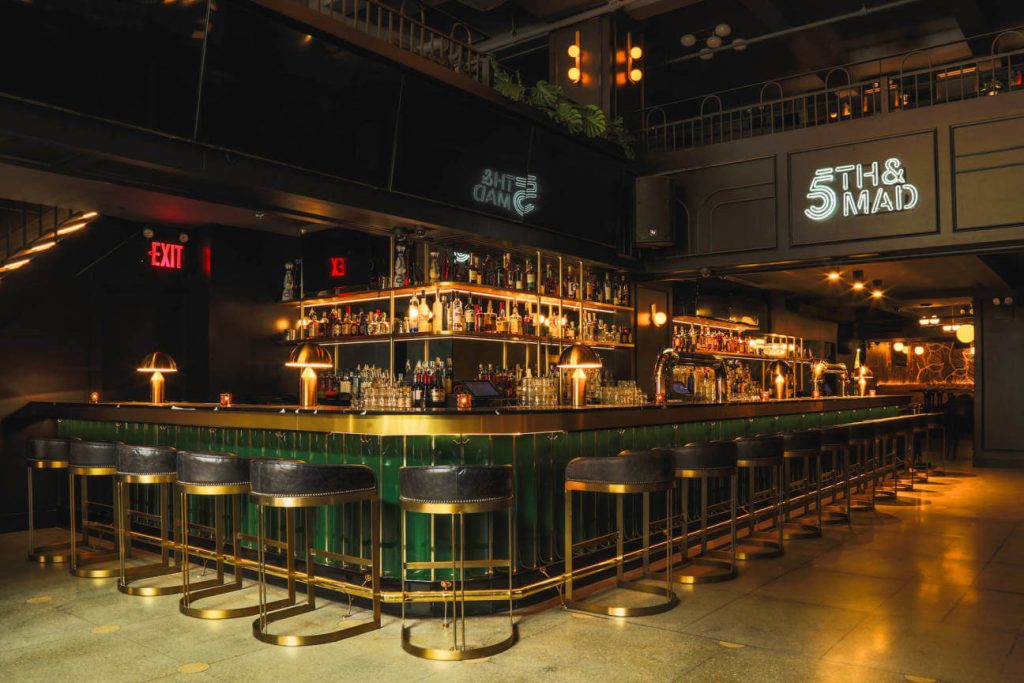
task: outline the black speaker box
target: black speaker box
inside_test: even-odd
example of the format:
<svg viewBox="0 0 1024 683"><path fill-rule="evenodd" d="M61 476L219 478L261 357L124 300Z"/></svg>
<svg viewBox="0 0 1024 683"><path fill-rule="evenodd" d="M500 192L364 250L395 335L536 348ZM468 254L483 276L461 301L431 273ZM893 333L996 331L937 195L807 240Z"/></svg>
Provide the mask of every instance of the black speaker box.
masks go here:
<svg viewBox="0 0 1024 683"><path fill-rule="evenodd" d="M675 242L675 215L677 201L674 182L671 178L662 176L643 176L635 179L635 203L634 220L636 245L642 247L661 247L672 246Z"/></svg>

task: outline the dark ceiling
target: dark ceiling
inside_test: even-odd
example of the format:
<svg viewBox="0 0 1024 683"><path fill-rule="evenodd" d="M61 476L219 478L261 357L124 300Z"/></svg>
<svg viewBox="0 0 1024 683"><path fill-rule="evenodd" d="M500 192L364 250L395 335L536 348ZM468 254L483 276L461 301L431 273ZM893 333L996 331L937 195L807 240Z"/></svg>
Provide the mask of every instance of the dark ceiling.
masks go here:
<svg viewBox="0 0 1024 683"><path fill-rule="evenodd" d="M621 0L617 4L601 0L418 0L429 23L447 30L457 21L471 29L474 42L522 70L527 81L547 77L546 36L550 30L617 7L642 25L647 51L646 101L649 106L810 72L809 76L784 83L787 93L823 87L825 73L833 66L877 60L853 73L854 80L878 68L879 58L919 49L931 49L935 64L989 54L992 37L966 39L1024 25L1024 2L1016 0ZM860 13L862 8L869 13L751 44L742 52L726 50L706 61L698 58L675 61L698 52L717 24L728 24L732 31L722 42L727 45L738 36L748 40L852 13ZM687 33L699 38L695 47L684 47L679 41ZM405 0L406 13L418 12L415 0ZM884 70L898 68L898 62L884 65ZM908 63L908 69L924 65Z"/></svg>

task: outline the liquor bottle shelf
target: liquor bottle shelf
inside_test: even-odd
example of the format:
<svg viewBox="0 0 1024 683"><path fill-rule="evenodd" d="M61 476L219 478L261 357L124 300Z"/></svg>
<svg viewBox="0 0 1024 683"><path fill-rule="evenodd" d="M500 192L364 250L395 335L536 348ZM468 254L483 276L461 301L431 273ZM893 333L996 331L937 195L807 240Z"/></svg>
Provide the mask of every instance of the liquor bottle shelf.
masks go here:
<svg viewBox="0 0 1024 683"><path fill-rule="evenodd" d="M750 360L769 362L780 361L790 363L799 363L808 364L814 362L810 359L781 357L759 354L755 354L731 352L703 351L694 351L692 352L687 352L686 355L703 357L709 359L727 359Z"/></svg>
<svg viewBox="0 0 1024 683"><path fill-rule="evenodd" d="M334 346L380 342L385 343L393 340L397 343L427 340L448 340L461 339L494 342L531 344L540 344L548 346L566 346L574 342L569 340L529 335L513 335L496 333L458 332L418 332L389 335L370 335L348 336L337 338L319 338L281 342L288 345L295 345L305 340L326 346ZM631 343L596 341L584 341L590 347L600 349L632 349L636 345Z"/></svg>
<svg viewBox="0 0 1024 683"><path fill-rule="evenodd" d="M391 296L397 298L408 298L425 292L428 296L434 293L475 295L495 299L548 306L560 306L564 309L578 309L582 306L583 310L588 312L631 313L635 309L631 306L587 300L563 298L557 296L521 290L515 290L457 282L440 282L427 285L389 289L350 292L326 297L308 298L302 301L283 302L288 306L295 307L299 306L316 307L343 304L353 304L389 300Z"/></svg>
<svg viewBox="0 0 1024 683"><path fill-rule="evenodd" d="M687 324L708 327L714 329L726 330L738 332L750 332L759 330L759 326L751 323L698 316L682 315L678 315L672 317L672 323L677 324Z"/></svg>

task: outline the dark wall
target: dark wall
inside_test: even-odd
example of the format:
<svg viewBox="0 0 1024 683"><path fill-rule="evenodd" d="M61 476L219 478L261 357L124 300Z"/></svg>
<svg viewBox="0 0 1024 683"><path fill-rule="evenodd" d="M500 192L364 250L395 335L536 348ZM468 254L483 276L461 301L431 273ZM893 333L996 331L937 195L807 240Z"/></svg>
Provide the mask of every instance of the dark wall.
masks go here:
<svg viewBox="0 0 1024 683"><path fill-rule="evenodd" d="M637 321L636 350L637 368L636 377L638 385L650 398L654 396L653 368L655 360L660 352L672 345L672 325L671 321L673 300L671 289L665 286L649 285L636 285L637 307ZM669 321L662 327L656 327L651 320L651 305L659 312L666 312Z"/></svg>
<svg viewBox="0 0 1024 683"><path fill-rule="evenodd" d="M1024 467L1024 444L1020 436L1020 427L1024 422L1024 403L1021 399L1021 388L1024 384L1024 364L1017 362L1024 344L1024 309L1019 305L1017 292L994 292L975 301L976 358L975 375L975 462L979 465ZM1003 302L1008 295L1014 303L1008 305ZM1001 305L995 306L992 300L998 298Z"/></svg>
<svg viewBox="0 0 1024 683"><path fill-rule="evenodd" d="M690 237L672 249L650 254L652 270L687 274L705 268L726 270L741 266L863 255L896 255L904 251L939 252L1024 241L1024 206L1018 200L1018 189L1024 181L1024 95L1017 92L918 109L890 112L871 118L778 133L651 157L646 171L676 178L685 205ZM901 179L916 188L919 203L913 209L875 213L844 215L842 175L820 181L837 193L838 210L831 216L814 220L805 211L822 203L812 187L816 171L849 165L879 163L879 175L886 173L888 159L900 160L887 180ZM855 173L846 177L856 197L860 194ZM876 187L866 176L863 182L875 198ZM895 185L885 185L890 200L895 198Z"/></svg>

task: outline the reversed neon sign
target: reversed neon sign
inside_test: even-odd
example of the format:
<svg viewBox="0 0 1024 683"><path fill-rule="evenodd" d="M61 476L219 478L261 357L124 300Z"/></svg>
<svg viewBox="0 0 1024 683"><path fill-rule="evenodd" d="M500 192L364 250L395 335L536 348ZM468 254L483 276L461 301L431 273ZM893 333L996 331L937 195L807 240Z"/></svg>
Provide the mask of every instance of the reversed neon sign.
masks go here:
<svg viewBox="0 0 1024 683"><path fill-rule="evenodd" d="M499 208L522 217L535 210L536 206L531 200L537 199L539 191L539 184L536 176L532 174L521 176L503 173L490 169L485 169L482 174L480 182L473 186L472 194L475 202Z"/></svg>
<svg viewBox="0 0 1024 683"><path fill-rule="evenodd" d="M807 217L816 221L827 220L838 214L841 207L843 217L906 211L916 208L919 200L919 193L917 187L906 181L906 170L898 158L888 158L881 169L877 160L868 165L857 163L817 169L810 183L806 198L812 202L803 212Z"/></svg>

